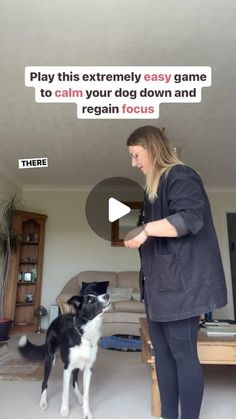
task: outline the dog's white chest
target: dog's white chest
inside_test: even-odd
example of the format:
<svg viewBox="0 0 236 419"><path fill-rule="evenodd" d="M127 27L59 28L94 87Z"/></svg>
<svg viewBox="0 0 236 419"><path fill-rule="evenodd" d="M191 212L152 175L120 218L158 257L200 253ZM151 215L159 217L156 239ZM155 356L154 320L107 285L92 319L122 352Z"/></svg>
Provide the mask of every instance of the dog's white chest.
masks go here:
<svg viewBox="0 0 236 419"><path fill-rule="evenodd" d="M97 349L97 345L93 345L88 339L84 338L81 339L81 344L70 348L70 353L69 357L70 361L70 368L73 369L78 368L82 370L83 370L86 363L90 363L94 357L94 355L96 356Z"/></svg>
<svg viewBox="0 0 236 419"><path fill-rule="evenodd" d="M69 368L72 369L78 368L82 370L86 364L91 368L96 358L97 350L98 348L97 343L99 339L101 334L100 329L101 323L101 319L98 315L94 320L88 322L83 328L84 333L81 339L81 343L71 348L70 347L69 357L70 363Z"/></svg>

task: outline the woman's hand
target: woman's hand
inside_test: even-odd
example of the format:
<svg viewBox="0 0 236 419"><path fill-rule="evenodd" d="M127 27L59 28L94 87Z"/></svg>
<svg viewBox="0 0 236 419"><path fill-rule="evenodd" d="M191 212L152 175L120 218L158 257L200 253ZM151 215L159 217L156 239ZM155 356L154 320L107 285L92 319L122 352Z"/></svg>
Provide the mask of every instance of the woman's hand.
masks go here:
<svg viewBox="0 0 236 419"><path fill-rule="evenodd" d="M151 222L150 222L134 229L127 234L124 239L124 243L125 247L134 248L138 248L147 240L148 236L159 237L177 237L178 235L176 228L166 219L163 219Z"/></svg>
<svg viewBox="0 0 236 419"><path fill-rule="evenodd" d="M132 230L128 233L127 234L124 239L124 243L125 247L130 248L139 248L146 240L148 236L145 231L143 225Z"/></svg>

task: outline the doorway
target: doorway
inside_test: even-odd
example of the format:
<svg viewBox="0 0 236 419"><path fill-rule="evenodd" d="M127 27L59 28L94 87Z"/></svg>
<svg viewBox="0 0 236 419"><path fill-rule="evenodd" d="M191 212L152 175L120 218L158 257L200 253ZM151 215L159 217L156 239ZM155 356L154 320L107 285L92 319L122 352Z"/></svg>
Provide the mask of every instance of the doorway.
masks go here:
<svg viewBox="0 0 236 419"><path fill-rule="evenodd" d="M234 319L236 319L236 213L228 213L226 214L227 220L228 238L229 242L229 246L230 264L231 269L232 289L233 294L234 310Z"/></svg>

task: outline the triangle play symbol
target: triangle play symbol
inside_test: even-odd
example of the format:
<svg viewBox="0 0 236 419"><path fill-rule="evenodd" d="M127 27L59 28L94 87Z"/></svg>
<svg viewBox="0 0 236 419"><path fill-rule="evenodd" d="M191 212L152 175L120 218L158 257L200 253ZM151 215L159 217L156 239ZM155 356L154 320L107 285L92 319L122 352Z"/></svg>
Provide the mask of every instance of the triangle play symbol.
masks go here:
<svg viewBox="0 0 236 419"><path fill-rule="evenodd" d="M131 211L131 208L114 198L109 198L109 204L108 213L108 217L110 222L113 222L120 218L121 218L127 214Z"/></svg>

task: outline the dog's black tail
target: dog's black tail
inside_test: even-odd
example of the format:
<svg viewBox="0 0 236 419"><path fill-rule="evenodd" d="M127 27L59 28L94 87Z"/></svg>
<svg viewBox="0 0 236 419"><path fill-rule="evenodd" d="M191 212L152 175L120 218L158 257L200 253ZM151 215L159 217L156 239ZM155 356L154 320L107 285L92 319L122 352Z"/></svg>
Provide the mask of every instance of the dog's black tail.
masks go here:
<svg viewBox="0 0 236 419"><path fill-rule="evenodd" d="M32 344L27 338L24 334L20 340L18 344L18 348L22 356L27 359L33 361L42 361L45 357L45 344L39 345Z"/></svg>

